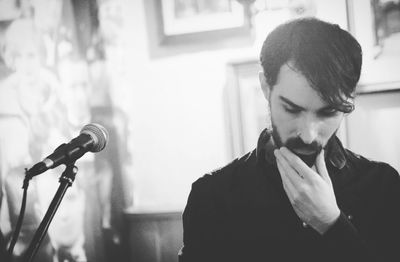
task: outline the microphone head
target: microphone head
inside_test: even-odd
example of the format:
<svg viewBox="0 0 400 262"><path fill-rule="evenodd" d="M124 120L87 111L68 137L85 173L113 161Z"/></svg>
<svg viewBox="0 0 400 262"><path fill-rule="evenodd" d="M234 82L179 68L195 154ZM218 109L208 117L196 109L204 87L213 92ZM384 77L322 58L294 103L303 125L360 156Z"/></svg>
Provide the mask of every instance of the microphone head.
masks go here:
<svg viewBox="0 0 400 262"><path fill-rule="evenodd" d="M92 146L90 150L92 152L98 152L104 149L108 141L109 136L107 131L102 125L95 123L92 123L85 125L80 132L80 134L86 134L90 136L93 140L94 141Z"/></svg>

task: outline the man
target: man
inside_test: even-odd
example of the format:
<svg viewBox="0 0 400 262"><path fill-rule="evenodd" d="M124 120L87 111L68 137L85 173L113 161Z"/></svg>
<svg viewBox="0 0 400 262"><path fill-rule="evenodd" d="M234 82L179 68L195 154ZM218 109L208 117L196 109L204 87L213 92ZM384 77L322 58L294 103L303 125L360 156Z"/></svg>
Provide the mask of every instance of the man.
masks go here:
<svg viewBox="0 0 400 262"><path fill-rule="evenodd" d="M280 26L270 33L263 45L260 58L263 71L259 76L263 92L269 103L272 126L272 130L263 130L256 149L222 168L204 176L194 183L183 215L184 245L180 253L180 261L362 261L400 261L400 179L398 173L388 164L368 160L344 148L335 134L344 116L354 110L353 94L360 75L362 59L361 47L353 37L338 26L315 19L309 18L289 22Z"/></svg>

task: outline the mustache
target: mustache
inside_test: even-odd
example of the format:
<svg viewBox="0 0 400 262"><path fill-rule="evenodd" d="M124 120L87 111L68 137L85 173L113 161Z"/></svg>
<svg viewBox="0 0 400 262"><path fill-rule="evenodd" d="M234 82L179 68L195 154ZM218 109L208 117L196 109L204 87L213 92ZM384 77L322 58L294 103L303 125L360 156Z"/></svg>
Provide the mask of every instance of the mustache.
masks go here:
<svg viewBox="0 0 400 262"><path fill-rule="evenodd" d="M296 138L291 138L285 143L287 148L292 149L290 150L297 149L304 149L310 151L316 152L320 152L323 148L322 144L321 144L316 141L311 142L313 143L308 144L304 143L302 139L299 137L294 137Z"/></svg>

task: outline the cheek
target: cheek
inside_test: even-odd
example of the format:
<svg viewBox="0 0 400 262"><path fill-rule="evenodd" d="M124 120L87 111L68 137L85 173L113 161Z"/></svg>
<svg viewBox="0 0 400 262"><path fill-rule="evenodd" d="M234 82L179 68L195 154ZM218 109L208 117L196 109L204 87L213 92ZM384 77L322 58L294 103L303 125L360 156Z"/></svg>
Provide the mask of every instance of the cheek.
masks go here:
<svg viewBox="0 0 400 262"><path fill-rule="evenodd" d="M282 108L278 106L276 106L271 109L271 117L272 123L277 130L283 142L284 141L296 134L297 127L298 123L298 119L290 114L289 114Z"/></svg>
<svg viewBox="0 0 400 262"><path fill-rule="evenodd" d="M325 142L329 140L331 137L337 130L338 129L343 118L343 116L338 116L333 118L327 119L321 122L319 133L320 139Z"/></svg>

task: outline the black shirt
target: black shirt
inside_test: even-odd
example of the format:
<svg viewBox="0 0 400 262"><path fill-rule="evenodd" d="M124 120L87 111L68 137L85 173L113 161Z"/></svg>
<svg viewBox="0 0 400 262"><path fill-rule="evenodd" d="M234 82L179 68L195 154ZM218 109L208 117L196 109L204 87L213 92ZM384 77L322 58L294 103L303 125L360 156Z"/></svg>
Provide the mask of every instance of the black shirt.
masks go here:
<svg viewBox="0 0 400 262"><path fill-rule="evenodd" d="M400 177L396 170L385 163L371 161L343 148L337 136L330 140L325 155L328 171L332 181L337 202L341 212L340 217L332 227L322 235L309 226L303 224L294 211L285 193L273 154L274 147L268 131L264 130L261 135L256 149L222 168L204 176L193 183L186 207L183 214L184 245L179 254L180 262L203 261L324 261L396 261L400 261Z"/></svg>

